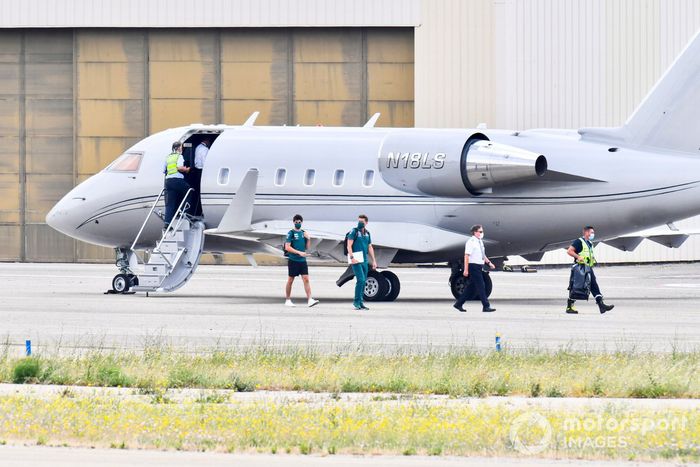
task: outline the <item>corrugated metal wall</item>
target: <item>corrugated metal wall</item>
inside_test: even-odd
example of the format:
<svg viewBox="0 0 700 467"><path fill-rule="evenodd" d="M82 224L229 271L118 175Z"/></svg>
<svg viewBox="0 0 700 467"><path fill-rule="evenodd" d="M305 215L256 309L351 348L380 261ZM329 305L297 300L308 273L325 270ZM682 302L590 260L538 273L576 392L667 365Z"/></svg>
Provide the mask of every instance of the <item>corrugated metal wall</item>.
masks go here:
<svg viewBox="0 0 700 467"><path fill-rule="evenodd" d="M189 0L128 0L108 1L84 0L2 0L2 13L0 17L0 28L135 28L146 27L150 28L281 27L384 27L417 26L421 0Z"/></svg>
<svg viewBox="0 0 700 467"><path fill-rule="evenodd" d="M116 30L112 29L46 30L0 30L0 236L0 260L63 261L111 261L113 252L72 240L44 225L45 215L55 202L75 185L101 169L130 146L147 135L168 128L197 122L240 124L255 110L262 111L258 123L278 125L287 124L361 126L373 112L383 112L378 126L413 126L413 29L334 28L260 29Z"/></svg>
<svg viewBox="0 0 700 467"><path fill-rule="evenodd" d="M558 128L576 128L592 126L615 126L623 123L693 35L700 29L700 1L691 0L432 0L423 2L421 26L416 29L416 126L433 127L473 127L483 122L494 128L522 129L543 127ZM700 238L692 238L679 249L673 251L646 240L635 252L627 253L603 246L598 254L603 261L656 261L700 259ZM561 251L545 255L546 262L569 261ZM679 227L700 227L700 217L677 223Z"/></svg>

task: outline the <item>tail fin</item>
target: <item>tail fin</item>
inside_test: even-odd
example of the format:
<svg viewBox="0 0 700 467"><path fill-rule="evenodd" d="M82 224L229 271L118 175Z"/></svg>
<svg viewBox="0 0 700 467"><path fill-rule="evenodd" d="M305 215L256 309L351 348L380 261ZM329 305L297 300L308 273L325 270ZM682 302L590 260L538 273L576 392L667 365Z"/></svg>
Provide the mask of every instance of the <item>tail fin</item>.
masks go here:
<svg viewBox="0 0 700 467"><path fill-rule="evenodd" d="M663 149L693 153L700 151L700 31L693 38L623 126L615 129L583 129L579 131L584 138L622 142L635 146L648 146Z"/></svg>

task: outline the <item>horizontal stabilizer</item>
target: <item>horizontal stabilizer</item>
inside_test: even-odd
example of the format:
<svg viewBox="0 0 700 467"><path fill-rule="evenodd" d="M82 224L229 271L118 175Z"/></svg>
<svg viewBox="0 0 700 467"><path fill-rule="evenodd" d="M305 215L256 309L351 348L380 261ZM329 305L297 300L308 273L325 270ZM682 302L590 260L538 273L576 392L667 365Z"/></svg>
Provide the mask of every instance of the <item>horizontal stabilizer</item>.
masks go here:
<svg viewBox="0 0 700 467"><path fill-rule="evenodd" d="M645 238L641 236L631 236L629 237L620 237L609 240L605 240L604 243L617 249L622 251L629 252L634 251Z"/></svg>
<svg viewBox="0 0 700 467"><path fill-rule="evenodd" d="M679 234L661 235L647 237L652 241L661 245L665 246L669 248L679 248L689 237L689 235L680 233Z"/></svg>
<svg viewBox="0 0 700 467"><path fill-rule="evenodd" d="M540 261L543 257L545 253L545 252L541 251L543 252L536 252L527 254L519 255L521 256L528 261L535 262Z"/></svg>

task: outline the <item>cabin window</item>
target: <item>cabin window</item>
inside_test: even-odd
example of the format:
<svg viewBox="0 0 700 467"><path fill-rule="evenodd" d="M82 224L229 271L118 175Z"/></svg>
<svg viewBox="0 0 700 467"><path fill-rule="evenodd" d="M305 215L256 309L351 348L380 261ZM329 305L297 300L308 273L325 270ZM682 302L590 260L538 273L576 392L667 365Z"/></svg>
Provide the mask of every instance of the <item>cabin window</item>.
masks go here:
<svg viewBox="0 0 700 467"><path fill-rule="evenodd" d="M315 169L307 169L305 173L305 175L304 182L305 186L313 186L315 182L315 177L316 173Z"/></svg>
<svg viewBox="0 0 700 467"><path fill-rule="evenodd" d="M220 168L218 178L218 184L221 185L227 185L229 181L229 178L230 172L229 168Z"/></svg>
<svg viewBox="0 0 700 467"><path fill-rule="evenodd" d="M363 186L365 187L369 187L373 186L374 180L374 170L366 170L364 173L363 182Z"/></svg>
<svg viewBox="0 0 700 467"><path fill-rule="evenodd" d="M143 153L124 153L113 162L106 168L107 171L116 172L138 172L143 157Z"/></svg>
<svg viewBox="0 0 700 467"><path fill-rule="evenodd" d="M282 168L278 168L276 174L275 181L275 185L278 186L282 186L285 184L286 178L286 169Z"/></svg>
<svg viewBox="0 0 700 467"><path fill-rule="evenodd" d="M344 181L344 177L345 173L343 169L339 169L335 171L333 181L333 185L337 187L339 187L343 185Z"/></svg>

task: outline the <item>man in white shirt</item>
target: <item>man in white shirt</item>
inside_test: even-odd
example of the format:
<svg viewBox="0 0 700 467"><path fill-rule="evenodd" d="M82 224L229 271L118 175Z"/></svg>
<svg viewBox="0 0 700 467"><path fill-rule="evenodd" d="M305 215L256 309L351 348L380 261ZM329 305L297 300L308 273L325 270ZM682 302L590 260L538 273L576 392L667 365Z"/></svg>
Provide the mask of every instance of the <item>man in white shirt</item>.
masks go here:
<svg viewBox="0 0 700 467"><path fill-rule="evenodd" d="M195 168L202 170L206 161L206 159L211 143L209 138L202 140L200 144L196 147L195 151L194 164Z"/></svg>
<svg viewBox="0 0 700 467"><path fill-rule="evenodd" d="M203 167L204 167L211 142L210 138L206 136L195 149L193 165L191 172L188 178L189 184L194 189L193 197L195 205L193 207L192 213L196 216L202 216L201 193L201 179Z"/></svg>
<svg viewBox="0 0 700 467"><path fill-rule="evenodd" d="M476 224L471 229L471 233L472 237L467 241L465 246L464 267L463 276L469 279L468 285L464 287L463 292L453 306L458 310L462 312L466 311L463 306L467 299L475 290L479 299L482 301L482 312L492 312L496 310L490 306L486 292L485 284L482 271L484 264L488 264L491 269L495 269L495 265L486 256L483 241L484 230L482 225Z"/></svg>

